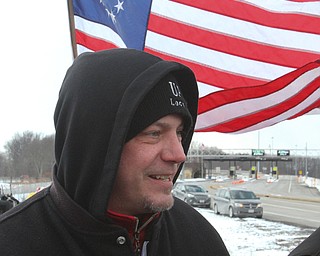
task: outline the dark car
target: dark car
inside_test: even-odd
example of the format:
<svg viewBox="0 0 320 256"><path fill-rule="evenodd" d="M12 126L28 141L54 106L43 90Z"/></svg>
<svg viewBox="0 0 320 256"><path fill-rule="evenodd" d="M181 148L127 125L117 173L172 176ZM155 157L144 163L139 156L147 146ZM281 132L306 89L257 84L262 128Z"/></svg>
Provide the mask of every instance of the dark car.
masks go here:
<svg viewBox="0 0 320 256"><path fill-rule="evenodd" d="M19 203L19 201L11 195L9 195L1 194L1 188L0 191L0 215L4 213L9 210L15 206Z"/></svg>
<svg viewBox="0 0 320 256"><path fill-rule="evenodd" d="M178 183L177 183L172 191L173 196L177 197L186 202L190 205L196 207L203 207L210 208L211 204L211 198L208 192L202 186L194 184Z"/></svg>
<svg viewBox="0 0 320 256"><path fill-rule="evenodd" d="M253 217L262 218L263 214L263 210L260 198L255 195L254 192L245 189L233 188L221 188L223 189L218 189L213 199L213 209L216 214L226 214L230 217Z"/></svg>

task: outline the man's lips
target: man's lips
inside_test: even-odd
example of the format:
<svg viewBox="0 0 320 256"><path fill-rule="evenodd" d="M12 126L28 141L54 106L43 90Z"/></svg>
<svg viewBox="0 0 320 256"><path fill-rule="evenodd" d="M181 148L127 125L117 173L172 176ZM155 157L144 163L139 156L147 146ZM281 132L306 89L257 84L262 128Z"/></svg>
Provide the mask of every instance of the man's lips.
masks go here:
<svg viewBox="0 0 320 256"><path fill-rule="evenodd" d="M168 182L172 181L172 176L170 175L150 175L149 177L153 179L163 181Z"/></svg>

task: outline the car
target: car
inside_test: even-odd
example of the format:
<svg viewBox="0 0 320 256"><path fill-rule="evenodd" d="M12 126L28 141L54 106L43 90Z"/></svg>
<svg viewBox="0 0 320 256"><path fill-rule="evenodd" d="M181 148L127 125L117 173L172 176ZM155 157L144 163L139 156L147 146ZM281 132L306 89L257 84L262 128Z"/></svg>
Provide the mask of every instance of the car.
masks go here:
<svg viewBox="0 0 320 256"><path fill-rule="evenodd" d="M210 208L211 206L211 197L209 193L202 186L195 184L189 184L181 182L177 183L176 183L172 191L173 196L174 196L184 201L190 205L194 207L201 207Z"/></svg>
<svg viewBox="0 0 320 256"><path fill-rule="evenodd" d="M263 214L263 209L262 204L260 198L256 196L254 192L246 189L238 188L219 188L216 192L213 198L213 207L215 214L225 214L231 217L253 217L262 218Z"/></svg>
<svg viewBox="0 0 320 256"><path fill-rule="evenodd" d="M221 176L217 176L219 177L216 177L215 181L217 182L221 182L225 181L225 178Z"/></svg>
<svg viewBox="0 0 320 256"><path fill-rule="evenodd" d="M267 180L267 183L271 183L278 182L278 181L279 180L274 177L270 176Z"/></svg>

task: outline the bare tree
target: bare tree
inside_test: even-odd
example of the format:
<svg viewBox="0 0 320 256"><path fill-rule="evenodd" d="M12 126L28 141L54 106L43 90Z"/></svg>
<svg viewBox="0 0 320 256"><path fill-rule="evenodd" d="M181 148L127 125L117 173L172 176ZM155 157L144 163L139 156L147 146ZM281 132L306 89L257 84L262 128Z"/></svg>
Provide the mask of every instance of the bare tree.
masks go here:
<svg viewBox="0 0 320 256"><path fill-rule="evenodd" d="M9 171L9 167L7 158L4 153L0 153L0 177L9 177L10 175Z"/></svg>
<svg viewBox="0 0 320 256"><path fill-rule="evenodd" d="M43 137L39 134L34 133L29 131L27 131L22 134L15 134L12 140L8 142L5 146L12 172L12 176L17 177L24 175L27 175L31 177L40 178L42 177L44 171L49 171L53 162L54 157L53 152L54 135Z"/></svg>

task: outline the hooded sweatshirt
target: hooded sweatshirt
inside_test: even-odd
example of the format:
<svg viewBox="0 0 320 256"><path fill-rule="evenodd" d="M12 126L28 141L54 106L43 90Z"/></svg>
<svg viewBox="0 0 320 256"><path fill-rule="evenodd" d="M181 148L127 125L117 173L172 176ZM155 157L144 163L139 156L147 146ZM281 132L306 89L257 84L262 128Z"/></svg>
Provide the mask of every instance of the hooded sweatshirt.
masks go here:
<svg viewBox="0 0 320 256"><path fill-rule="evenodd" d="M319 243L320 239L320 227L317 229L307 238L290 253L289 256L320 256L320 247Z"/></svg>
<svg viewBox="0 0 320 256"><path fill-rule="evenodd" d="M126 229L107 216L107 206L116 176L121 154L133 116L140 103L152 88L166 75L172 74L177 80L192 118L191 123L183 143L184 152L187 153L191 141L197 114L198 91L194 75L190 69L176 62L165 61L148 53L129 49L114 49L92 53L84 53L77 58L67 72L61 88L54 115L54 121L56 130L55 145L55 160L52 185L6 213L0 216L0 241L1 255L40 255L78 256L113 255L134 255L134 249ZM176 199L173 207L169 210L162 212L153 223L148 239L148 246L144 250L143 255L185 256L190 255L229 255L217 231L195 210L183 202ZM176 179L180 173L182 165L174 178Z"/></svg>

